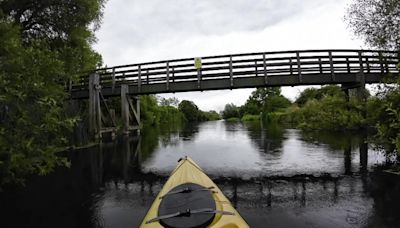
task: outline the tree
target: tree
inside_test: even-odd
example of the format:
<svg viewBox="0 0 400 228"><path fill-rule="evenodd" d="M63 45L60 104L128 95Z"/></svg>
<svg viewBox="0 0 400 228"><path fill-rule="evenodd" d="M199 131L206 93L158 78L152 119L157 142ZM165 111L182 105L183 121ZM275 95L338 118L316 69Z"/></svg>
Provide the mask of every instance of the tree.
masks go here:
<svg viewBox="0 0 400 228"><path fill-rule="evenodd" d="M289 100L285 97L281 95L274 95L266 98L265 103L263 108L263 112L270 113L278 111L286 108L290 106L291 104L290 100Z"/></svg>
<svg viewBox="0 0 400 228"><path fill-rule="evenodd" d="M101 61L101 56L92 49L90 44L94 43L93 24L98 24L103 6L103 0L80 0L76 1L68 0L64 1L52 0L9 0L0 2L0 149L0 186L17 182L21 183L27 175L49 173L56 165L68 165L67 161L59 156L58 152L68 145L67 134L74 125L76 118L66 115L65 102L68 95L63 84L85 71L94 69Z"/></svg>
<svg viewBox="0 0 400 228"><path fill-rule="evenodd" d="M159 102L161 106L169 106L178 107L179 104L179 100L178 99L174 97L170 98L163 98L161 97Z"/></svg>
<svg viewBox="0 0 400 228"><path fill-rule="evenodd" d="M353 32L358 36L364 39L365 43L373 47L395 50L400 50L400 0L354 0L347 10L347 14L345 18Z"/></svg>
<svg viewBox="0 0 400 228"><path fill-rule="evenodd" d="M320 100L325 97L330 96L338 96L342 97L345 95L340 87L335 85L329 85L318 88L320 89L314 88L308 88L302 91L299 95L295 102L301 107L305 105L307 101L315 99L316 100Z"/></svg>
<svg viewBox="0 0 400 228"><path fill-rule="evenodd" d="M226 104L224 110L222 111L222 115L223 119L236 118L240 118L239 109L238 107L233 104Z"/></svg>
<svg viewBox="0 0 400 228"><path fill-rule="evenodd" d="M355 0L348 9L346 17L347 21L355 34L363 38L368 45L373 47L400 51L400 0ZM380 108L375 111L379 119L376 120L376 127L378 131L376 138L378 142L382 142L391 147L387 152L389 153L396 152L400 155L400 136L399 132L400 112L399 108L400 100L400 82L399 75L393 75L390 82L395 84L395 86L384 86L380 94ZM400 68L400 63L397 67Z"/></svg>
<svg viewBox="0 0 400 228"><path fill-rule="evenodd" d="M197 106L191 101L186 100L182 100L184 101L181 101L178 107L179 111L181 111L184 115L187 121L191 122L198 121L199 121L199 110Z"/></svg>
<svg viewBox="0 0 400 228"><path fill-rule="evenodd" d="M252 93L248 100L250 102L254 102L260 108L262 108L263 107L267 97L273 96L277 96L281 94L281 90L280 87L268 87L264 88L258 88L254 91Z"/></svg>

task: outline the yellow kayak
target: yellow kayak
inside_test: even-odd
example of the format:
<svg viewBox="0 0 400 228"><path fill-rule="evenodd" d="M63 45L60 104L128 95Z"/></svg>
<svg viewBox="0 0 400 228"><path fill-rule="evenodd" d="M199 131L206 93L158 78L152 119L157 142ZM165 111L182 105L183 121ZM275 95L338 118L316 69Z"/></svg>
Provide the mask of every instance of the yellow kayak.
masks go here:
<svg viewBox="0 0 400 228"><path fill-rule="evenodd" d="M173 227L201 227L224 228L245 228L249 226L232 205L217 186L191 158L186 157L179 159L177 167L172 171L171 175L157 196L142 222L141 227L146 228Z"/></svg>

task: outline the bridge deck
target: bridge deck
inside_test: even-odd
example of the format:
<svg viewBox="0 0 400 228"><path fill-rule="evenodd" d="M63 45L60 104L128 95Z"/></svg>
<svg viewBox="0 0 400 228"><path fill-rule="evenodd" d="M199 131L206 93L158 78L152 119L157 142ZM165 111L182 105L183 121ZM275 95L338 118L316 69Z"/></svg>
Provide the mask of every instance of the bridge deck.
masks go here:
<svg viewBox="0 0 400 228"><path fill-rule="evenodd" d="M303 51L270 52L202 57L195 66L195 59L191 58L118 66L107 68L97 69L95 73L100 74L100 82L104 96L120 96L120 84L129 84L129 93L134 95L194 91L246 88L270 86L287 86L333 84L347 84L358 83L365 79L365 83L376 83L381 82L384 76L400 73L397 67L399 63L399 52L367 50L307 50ZM82 99L90 97L88 89L89 84L88 75L70 85L72 99Z"/></svg>

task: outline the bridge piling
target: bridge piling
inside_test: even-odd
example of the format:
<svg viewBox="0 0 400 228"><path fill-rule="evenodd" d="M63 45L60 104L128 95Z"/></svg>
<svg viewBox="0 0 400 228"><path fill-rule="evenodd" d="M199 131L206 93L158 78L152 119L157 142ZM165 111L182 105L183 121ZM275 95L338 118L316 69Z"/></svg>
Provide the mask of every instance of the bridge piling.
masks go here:
<svg viewBox="0 0 400 228"><path fill-rule="evenodd" d="M126 136L127 135L133 130L137 130L137 133L140 134L140 101L139 96L132 96L134 97L129 96L129 86L126 84L122 84L121 87L121 114L123 125L123 132Z"/></svg>
<svg viewBox="0 0 400 228"><path fill-rule="evenodd" d="M101 139L101 119L100 98L100 78L98 74L91 74L89 77L89 131L91 136L94 136L95 139Z"/></svg>

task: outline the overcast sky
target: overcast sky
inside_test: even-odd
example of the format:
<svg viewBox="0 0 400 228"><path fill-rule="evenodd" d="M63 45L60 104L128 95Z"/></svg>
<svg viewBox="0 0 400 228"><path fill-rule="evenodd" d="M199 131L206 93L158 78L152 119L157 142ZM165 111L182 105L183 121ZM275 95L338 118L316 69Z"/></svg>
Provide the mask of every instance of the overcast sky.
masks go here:
<svg viewBox="0 0 400 228"><path fill-rule="evenodd" d="M363 43L359 40L355 39L343 20L346 7L351 1L347 0L196 0L110 0L106 4L102 26L97 33L98 41L95 45L95 49L102 54L104 63L108 66L191 57L254 52L294 50L302 49L359 48L363 47ZM181 100L185 99L194 101L202 110L222 110L226 103L243 104L254 89L240 89L238 90L226 90L203 92L192 92L161 95L165 97L176 97ZM282 91L285 96L293 100L304 87L283 87Z"/></svg>

